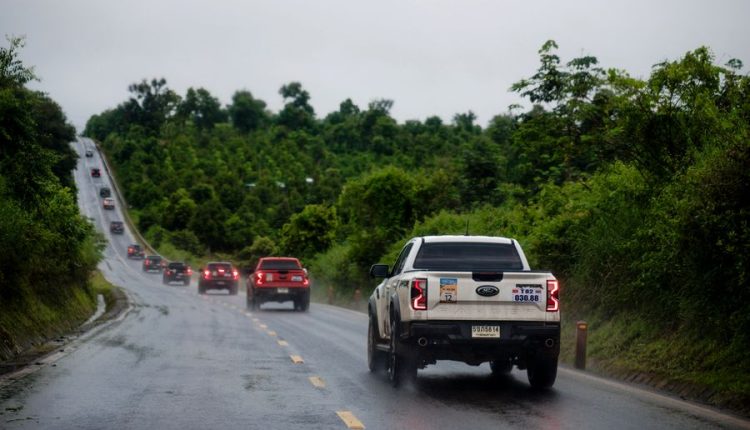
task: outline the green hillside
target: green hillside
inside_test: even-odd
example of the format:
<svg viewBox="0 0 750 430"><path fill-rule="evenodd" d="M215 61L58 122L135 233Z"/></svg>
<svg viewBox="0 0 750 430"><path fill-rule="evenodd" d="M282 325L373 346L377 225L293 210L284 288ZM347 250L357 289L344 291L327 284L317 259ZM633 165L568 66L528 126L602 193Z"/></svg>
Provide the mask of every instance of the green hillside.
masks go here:
<svg viewBox="0 0 750 430"><path fill-rule="evenodd" d="M345 297L358 288L366 295L374 285L365 275L372 262L391 262L400 245L414 234L464 233L468 221L470 233L511 236L520 239L534 267L552 270L562 281L565 320L587 319L591 323L590 352L596 367L616 373L643 372L705 388L710 402L743 406L750 403L750 294L747 278L750 250L750 150L750 81L739 59L718 66L709 48L699 48L678 59L655 64L647 79L636 79L623 70L606 69L592 56L563 60L557 56L554 40L540 48L540 68L510 88L529 101L530 109L514 106L481 127L472 112L456 114L449 124L436 117L399 123L390 114L393 100L374 100L363 108L346 99L335 112L317 115L304 88L296 81L280 88L284 109L273 113L247 90L237 91L226 107L202 87L178 96L162 78L130 85L131 98L89 120L84 133L100 141L116 171L139 227L160 250L199 257L220 252L246 265L267 252L301 256L321 286L332 286Z"/></svg>
<svg viewBox="0 0 750 430"><path fill-rule="evenodd" d="M18 59L23 40L10 38L8 47L0 47L0 360L8 359L25 350L74 329L89 317L96 307L95 294L90 284L90 276L101 256L101 238L95 234L94 227L79 214L72 172L76 165L77 155L69 145L75 138L75 129L69 124L59 105L45 94L29 90L26 85L35 78L32 70Z"/></svg>

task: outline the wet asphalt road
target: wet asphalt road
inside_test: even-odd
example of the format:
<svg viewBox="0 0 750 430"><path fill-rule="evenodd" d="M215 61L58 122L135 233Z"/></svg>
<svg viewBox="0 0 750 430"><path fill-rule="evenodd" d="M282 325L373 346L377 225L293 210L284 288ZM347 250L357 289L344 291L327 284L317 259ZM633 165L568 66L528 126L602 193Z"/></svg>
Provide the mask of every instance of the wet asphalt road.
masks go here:
<svg viewBox="0 0 750 430"><path fill-rule="evenodd" d="M314 303L308 313L292 312L291 304L271 305L251 314L244 309L244 293L231 297L220 291L199 297L195 281L189 287L162 285L160 275L142 273L141 262L126 259L126 246L133 241L130 232L112 237L108 230L110 220L122 220L119 203L115 211L102 211L97 187L107 184L108 178L90 178L89 168L102 165L97 153L92 159L83 157L85 141L75 145L81 156L75 179L79 185L79 203L85 214L92 216L109 241L100 268L110 281L125 288L133 305L127 316L88 338L66 348L66 355L15 382L0 384L0 428L17 429L192 429L211 428L288 429L292 428L347 429L347 424L336 412L348 412L368 429L675 429L750 428L748 422L651 392L562 368L552 391L536 392L528 387L525 372L516 371L502 380L490 376L489 366L471 367L461 363L441 362L420 372L416 385L394 390L383 375L369 374L365 354L367 324L365 314Z"/></svg>

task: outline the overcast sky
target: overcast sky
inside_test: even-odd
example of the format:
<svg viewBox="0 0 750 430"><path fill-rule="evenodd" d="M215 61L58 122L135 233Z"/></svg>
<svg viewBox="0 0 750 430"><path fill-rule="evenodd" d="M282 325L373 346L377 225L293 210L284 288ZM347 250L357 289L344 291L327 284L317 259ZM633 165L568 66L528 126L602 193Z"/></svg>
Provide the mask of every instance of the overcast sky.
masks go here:
<svg viewBox="0 0 750 430"><path fill-rule="evenodd" d="M653 63L675 58L702 45L710 46L720 64L737 57L750 66L750 0L629 0L625 1L495 0L416 1L402 0L274 0L264 1L230 0L198 1L174 0L0 0L0 34L27 37L21 56L27 65L33 65L41 81L31 85L56 99L79 131L91 115L116 106L128 97L127 85L143 78L165 77L169 86L183 96L188 87L204 87L226 104L237 89L248 89L276 111L283 105L277 90L285 83L299 80L310 93L319 118L338 108L339 103L348 97L363 108L373 99L386 98L396 101L391 114L400 121L438 115L448 122L457 112L475 111L482 125L520 98L507 90L513 83L534 73L538 65L538 49L548 38L557 40L563 61L585 54L597 56L603 66L625 69L635 76L647 77Z"/></svg>

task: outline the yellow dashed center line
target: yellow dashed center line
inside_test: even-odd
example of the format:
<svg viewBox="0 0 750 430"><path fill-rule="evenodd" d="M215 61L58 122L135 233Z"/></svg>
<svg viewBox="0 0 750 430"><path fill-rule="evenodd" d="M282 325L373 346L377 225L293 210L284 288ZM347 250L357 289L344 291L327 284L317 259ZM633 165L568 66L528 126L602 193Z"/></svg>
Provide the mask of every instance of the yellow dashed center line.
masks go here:
<svg viewBox="0 0 750 430"><path fill-rule="evenodd" d="M304 361L301 356L297 355L290 355L290 357L293 363L296 364L300 364L304 363Z"/></svg>
<svg viewBox="0 0 750 430"><path fill-rule="evenodd" d="M260 324L259 327L263 329L267 329L269 327L265 324Z"/></svg>
<svg viewBox="0 0 750 430"><path fill-rule="evenodd" d="M267 333L268 335L273 337L277 336L277 333L274 331L267 331Z"/></svg>
<svg viewBox="0 0 750 430"><path fill-rule="evenodd" d="M309 381L310 381L312 385L318 388L325 388L325 384L321 377L315 376L311 376L313 377L309 377Z"/></svg>
<svg viewBox="0 0 750 430"><path fill-rule="evenodd" d="M280 346L288 346L288 342L283 340L279 340L277 341Z"/></svg>
<svg viewBox="0 0 750 430"><path fill-rule="evenodd" d="M362 422L357 419L350 411L336 411L337 414L349 429L361 430L366 429Z"/></svg>

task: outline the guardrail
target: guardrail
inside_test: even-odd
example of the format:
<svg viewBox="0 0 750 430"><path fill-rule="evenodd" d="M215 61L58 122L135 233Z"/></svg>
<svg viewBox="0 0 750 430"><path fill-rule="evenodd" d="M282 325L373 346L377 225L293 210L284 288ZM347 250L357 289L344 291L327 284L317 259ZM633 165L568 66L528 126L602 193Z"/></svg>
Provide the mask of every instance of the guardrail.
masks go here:
<svg viewBox="0 0 750 430"><path fill-rule="evenodd" d="M129 215L127 202L120 190L113 171L110 167L107 157L101 149L100 144L95 140L91 138L87 138L94 144L109 178L114 190L114 193L121 206L121 211L126 222L139 243L143 245L151 254L158 254L154 248L149 244L136 227Z"/></svg>

